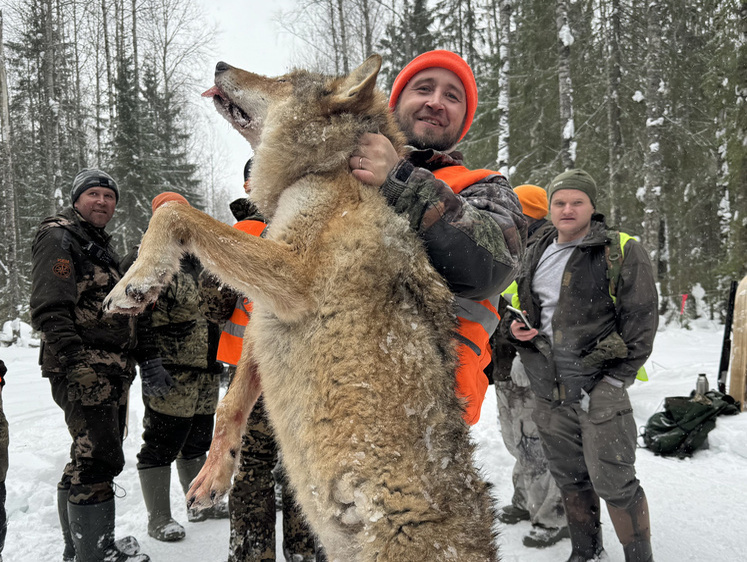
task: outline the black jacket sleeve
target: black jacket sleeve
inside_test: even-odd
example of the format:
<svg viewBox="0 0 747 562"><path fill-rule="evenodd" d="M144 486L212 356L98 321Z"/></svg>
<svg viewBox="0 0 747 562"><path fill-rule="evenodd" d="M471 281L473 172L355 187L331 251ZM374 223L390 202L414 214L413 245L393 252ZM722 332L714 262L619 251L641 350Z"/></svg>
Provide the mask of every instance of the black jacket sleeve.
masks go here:
<svg viewBox="0 0 747 562"><path fill-rule="evenodd" d="M631 384L638 371L644 364L652 352L654 339L658 326L658 296L652 266L644 247L634 239L630 239L625 245L624 258L616 291L617 307L617 330L628 348L628 356L623 360L614 363L605 369L610 375Z"/></svg>
<svg viewBox="0 0 747 562"><path fill-rule="evenodd" d="M30 301L32 326L44 334L44 342L64 365L65 360L73 357L83 350L83 342L76 329L74 318L74 311L78 298L74 259L70 247L69 234L64 228L52 227L40 231L32 247L32 289Z"/></svg>

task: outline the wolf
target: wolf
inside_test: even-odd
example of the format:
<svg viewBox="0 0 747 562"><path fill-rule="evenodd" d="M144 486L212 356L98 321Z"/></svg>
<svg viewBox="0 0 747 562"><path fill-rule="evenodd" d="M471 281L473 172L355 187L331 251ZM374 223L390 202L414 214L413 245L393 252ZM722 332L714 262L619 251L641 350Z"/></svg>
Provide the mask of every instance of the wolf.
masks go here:
<svg viewBox="0 0 747 562"><path fill-rule="evenodd" d="M250 198L270 221L266 238L253 237L221 223L189 206L165 204L154 213L135 263L108 296L104 306L109 311L137 313L167 284L184 253L193 253L212 274L255 301L234 383L218 408L215 435L206 464L188 494L190 507L206 507L229 489L245 421L261 392L296 498L331 562L497 561L498 557L491 492L473 462L474 447L455 390L455 318L452 293L430 263L420 239L375 189L360 183L349 171L348 160L363 132L380 132L401 152L404 144L383 95L375 86L382 59L374 54L346 77L328 77L299 69L274 79L217 63L214 86L209 91L219 112L251 143L255 153Z"/></svg>

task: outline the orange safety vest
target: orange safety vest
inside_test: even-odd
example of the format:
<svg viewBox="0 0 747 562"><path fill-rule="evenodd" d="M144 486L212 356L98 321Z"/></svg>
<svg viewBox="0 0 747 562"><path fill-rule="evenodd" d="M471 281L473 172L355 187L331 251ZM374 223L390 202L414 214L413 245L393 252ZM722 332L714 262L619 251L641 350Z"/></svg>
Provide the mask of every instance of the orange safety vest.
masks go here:
<svg viewBox="0 0 747 562"><path fill-rule="evenodd" d="M253 303L243 296L239 296L232 315L225 325L219 341L217 360L234 366L238 364L241 355L244 333L251 314ZM236 223L233 227L255 236L260 236L266 226L265 222L254 220L245 220Z"/></svg>
<svg viewBox="0 0 747 562"><path fill-rule="evenodd" d="M465 400L464 420L471 425L477 423L489 382L483 370L491 362L490 336L497 328L500 318L497 309L500 293L490 298L479 302L456 296L458 322L457 339L459 343L457 350L459 362L456 375L456 393ZM435 177L445 182L457 194L467 187L479 182L490 176L501 175L497 172L485 169L469 170L463 166L450 166L434 171Z"/></svg>

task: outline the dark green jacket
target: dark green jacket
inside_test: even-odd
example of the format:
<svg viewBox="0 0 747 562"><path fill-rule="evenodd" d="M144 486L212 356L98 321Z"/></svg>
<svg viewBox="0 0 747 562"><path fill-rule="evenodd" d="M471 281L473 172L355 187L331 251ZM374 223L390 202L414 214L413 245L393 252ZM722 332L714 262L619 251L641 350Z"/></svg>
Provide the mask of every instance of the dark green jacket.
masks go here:
<svg viewBox="0 0 747 562"><path fill-rule="evenodd" d="M65 373L65 366L77 361L84 361L98 370L110 375L131 378L134 373L130 352L135 343L134 320L127 316L102 314L101 303L121 277L119 258L110 243L111 238L105 231L87 223L72 207L42 221L32 246L32 288L30 301L32 325L42 333L40 363L45 376Z"/></svg>
<svg viewBox="0 0 747 562"><path fill-rule="evenodd" d="M391 173L380 190L397 213L407 216L411 227L422 239L432 264L444 278L455 296L478 301L494 296L507 287L518 273L526 241L526 222L517 198L505 177L496 173L463 190L457 195L443 182L434 177L432 171L449 166L462 165L462 155L457 152L447 154L430 150L411 152Z"/></svg>
<svg viewBox="0 0 747 562"><path fill-rule="evenodd" d="M552 320L554 346L550 347L549 341L542 333L529 342L519 342L509 335L509 327L513 318L507 315L502 321L500 329L516 344L536 396L550 400L576 401L582 397L581 389L588 391L606 374L618 379L627 386L633 383L637 373L651 353L658 322L658 298L651 264L644 247L632 238L627 242L614 302L610 294L605 250L610 234L602 215L595 214L588 234L572 252L564 271L558 304ZM540 326L540 303L531 286L538 263L545 250L557 237L557 229L551 227L543 231L541 238L527 251L524 271L518 280L518 293L521 306L527 312L530 323L536 327Z"/></svg>

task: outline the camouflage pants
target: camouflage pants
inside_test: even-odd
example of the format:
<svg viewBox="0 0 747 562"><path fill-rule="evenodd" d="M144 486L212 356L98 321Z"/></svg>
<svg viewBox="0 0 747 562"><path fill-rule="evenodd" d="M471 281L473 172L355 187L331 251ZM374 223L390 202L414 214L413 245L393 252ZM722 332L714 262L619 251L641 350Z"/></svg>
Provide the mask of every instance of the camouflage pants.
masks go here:
<svg viewBox="0 0 747 562"><path fill-rule="evenodd" d="M276 516L273 470L278 462L277 448L260 399L250 416L242 442L240 463L229 497L229 507L231 522L229 562L267 562L276 560L275 546L276 542L275 532ZM305 522L300 509L296 504L289 486L282 484L283 549L287 561L314 561L314 537Z"/></svg>
<svg viewBox="0 0 747 562"><path fill-rule="evenodd" d="M175 383L168 393L161 397L142 397L145 405L143 443L138 456L138 470L169 465L178 457L188 459L198 458L208 451L211 443L214 421L214 416L219 397L219 375L193 370L178 371L173 368L168 369Z"/></svg>
<svg viewBox="0 0 747 562"><path fill-rule="evenodd" d="M532 419L532 413L535 407L535 396L525 380L521 385L510 378L506 380L495 380L495 388L497 399L499 423L503 441L508 451L516 460L512 475L514 490L512 505L527 510L532 524L550 528L564 527L566 525L564 509L559 489L548 468L548 463L543 451L537 426ZM524 369L518 357L514 361L513 373L517 368Z"/></svg>
<svg viewBox="0 0 747 562"><path fill-rule="evenodd" d="M69 401L67 379L63 376L49 377L53 398L63 411L68 430L73 440L70 453L70 462L66 464L58 489L70 489L69 502L77 504L94 504L110 500L114 497L112 481L124 468L124 457L122 445L125 430L127 403L130 381L122 378L112 378L108 380L105 396L95 405L83 405L77 400Z"/></svg>

